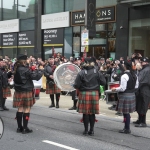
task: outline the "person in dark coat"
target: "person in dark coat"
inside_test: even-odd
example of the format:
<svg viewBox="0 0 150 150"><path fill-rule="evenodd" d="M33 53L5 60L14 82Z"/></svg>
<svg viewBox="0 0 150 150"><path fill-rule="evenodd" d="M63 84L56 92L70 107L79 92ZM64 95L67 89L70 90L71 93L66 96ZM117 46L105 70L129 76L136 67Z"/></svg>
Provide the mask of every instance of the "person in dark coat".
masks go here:
<svg viewBox="0 0 150 150"><path fill-rule="evenodd" d="M60 95L61 91L54 82L53 74L57 66L55 65L54 64L54 58L51 54L49 57L47 66L45 66L44 71L44 76L45 76L47 80L46 87L46 94L50 94L51 104L49 107L50 108L55 107L54 96L55 93L56 97L56 108L59 108L59 103Z"/></svg>
<svg viewBox="0 0 150 150"><path fill-rule="evenodd" d="M12 73L9 69L8 71L8 67L6 63L4 61L1 68L1 69L3 73L3 98L2 109L4 110L8 110L6 111L10 110L5 106L5 104L7 97L11 97L11 92L9 84L9 81L13 80L12 79Z"/></svg>
<svg viewBox="0 0 150 150"><path fill-rule="evenodd" d="M95 114L99 114L99 89L100 85L105 85L106 83L106 81L103 75L99 72L97 70L95 67L95 65L92 58L90 56L89 58L85 58L85 62L83 66L83 70L80 72L79 72L77 76L73 87L79 90L79 99L77 108L77 112L82 113L83 115L83 119L84 125L85 131L84 129L83 135L94 135L94 134ZM90 122L90 129L88 132L88 125Z"/></svg>
<svg viewBox="0 0 150 150"><path fill-rule="evenodd" d="M136 123L135 127L144 127L148 126L146 124L146 114L148 110L148 108L150 101L150 70L149 59L147 58L142 58L141 61L142 66L142 70L139 72L138 77L139 82L139 86L136 96L137 99L136 104L136 110L138 114L138 119L135 123L134 121L135 125Z"/></svg>
<svg viewBox="0 0 150 150"><path fill-rule="evenodd" d="M125 71L123 75L121 77L120 86L117 88L113 88L112 91L117 91L118 93L119 104L118 105L118 112L123 113L125 126L124 125L124 129L119 131L120 133L124 133L127 134L131 133L130 126L130 113L133 113L135 111L136 105L136 101L135 92L138 87L138 82L137 77L132 69L132 62L125 61L124 63L124 67Z"/></svg>
<svg viewBox="0 0 150 150"><path fill-rule="evenodd" d="M43 73L42 70L36 70L36 69L32 67L32 68L27 67L26 64L27 56L22 54L21 54L17 56L17 61L14 66L14 88L15 90L13 98L13 106L14 108L18 108L16 115L17 125L18 123L17 133L23 133L21 134L31 133L32 131L32 130L28 128L28 122L30 114L31 107L33 106L35 102L34 93L34 85L32 80L38 80L42 77ZM23 121L23 126L22 123L22 119Z"/></svg>
<svg viewBox="0 0 150 150"><path fill-rule="evenodd" d="M2 108L3 104L3 73L1 69L0 70L0 111L1 111L5 110ZM2 61L4 60L0 59L0 69L2 66Z"/></svg>

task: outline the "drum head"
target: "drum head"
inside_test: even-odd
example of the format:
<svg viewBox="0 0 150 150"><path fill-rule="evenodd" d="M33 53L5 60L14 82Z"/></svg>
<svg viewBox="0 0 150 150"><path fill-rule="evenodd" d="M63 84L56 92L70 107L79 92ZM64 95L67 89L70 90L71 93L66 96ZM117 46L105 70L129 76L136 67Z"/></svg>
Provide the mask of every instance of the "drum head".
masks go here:
<svg viewBox="0 0 150 150"><path fill-rule="evenodd" d="M71 63L65 63L60 65L55 69L54 74L54 81L59 88L63 91L73 91L75 90L73 86L75 80L78 73L81 71L79 67Z"/></svg>

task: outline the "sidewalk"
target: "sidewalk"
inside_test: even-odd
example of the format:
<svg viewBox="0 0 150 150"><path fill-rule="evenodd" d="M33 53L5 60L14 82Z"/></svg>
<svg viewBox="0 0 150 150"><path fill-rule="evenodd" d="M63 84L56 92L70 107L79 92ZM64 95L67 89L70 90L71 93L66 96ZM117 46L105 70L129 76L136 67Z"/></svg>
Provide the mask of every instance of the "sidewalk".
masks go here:
<svg viewBox="0 0 150 150"><path fill-rule="evenodd" d="M106 116L114 118L118 118L122 119L124 117L116 115L115 116L116 111L109 110L108 107L112 106L108 104L106 104L106 101L99 100L101 101L99 101L100 103L100 115L102 116ZM59 105L61 109L63 109L67 110L71 107L73 106L73 102L71 98L71 96L67 95L61 95L60 98L60 103ZM45 94L45 92L40 92L40 99L38 100L36 100L36 104L34 105L38 106L49 107L51 103L50 98L48 94ZM131 119L133 120L137 120L137 113L135 112L131 114ZM148 111L147 116L147 123L150 124L150 111ZM11 97L9 98L7 99L11 101L13 100L13 97ZM14 92L14 91L12 88L12 96ZM71 112L76 110L70 110L70 112Z"/></svg>

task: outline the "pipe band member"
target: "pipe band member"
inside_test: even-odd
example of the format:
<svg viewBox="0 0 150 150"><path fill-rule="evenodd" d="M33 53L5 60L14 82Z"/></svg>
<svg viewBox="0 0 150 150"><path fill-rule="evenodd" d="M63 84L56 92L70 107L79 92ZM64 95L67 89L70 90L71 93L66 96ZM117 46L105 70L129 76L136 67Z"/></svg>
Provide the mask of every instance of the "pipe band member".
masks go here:
<svg viewBox="0 0 150 150"><path fill-rule="evenodd" d="M13 106L14 108L18 108L16 115L17 125L18 123L17 133L21 133L22 132L24 134L33 132L32 131L32 130L28 128L28 124L30 113L31 108L34 104L35 103L34 92L34 85L32 80L38 80L42 77L43 73L42 70L37 70L34 68L32 68L32 69L26 66L27 61L27 56L22 54L21 54L17 57L17 61L14 66L14 88L15 90L13 98ZM22 123L22 119L23 121L23 126Z"/></svg>
<svg viewBox="0 0 150 150"><path fill-rule="evenodd" d="M3 59L0 58L0 111L1 111L5 110L2 108L3 102L3 73L1 68L2 68Z"/></svg>
<svg viewBox="0 0 150 150"><path fill-rule="evenodd" d="M77 108L77 112L82 113L83 115L83 120L85 131L84 129L83 135L94 135L94 134L95 114L99 114L99 89L100 85L105 85L106 83L106 81L103 75L99 72L97 70L95 67L95 65L93 60L90 56L89 58L85 58L84 62L85 62L83 66L83 70L79 72L77 76L75 81L74 88L78 89L79 91L79 99ZM90 122L90 130L88 130L88 125Z"/></svg>
<svg viewBox="0 0 150 150"><path fill-rule="evenodd" d="M139 72L138 77L139 82L139 86L138 90L136 94L136 110L138 114L138 119L135 123L134 121L135 125L136 123L135 127L147 127L146 120L146 114L148 110L148 108L150 101L150 71L149 58L145 57L146 58L141 58L141 62L142 68Z"/></svg>
<svg viewBox="0 0 150 150"><path fill-rule="evenodd" d="M54 82L53 78L53 74L56 68L56 65L54 65L54 58L51 54L49 57L47 66L45 66L44 71L44 76L45 76L47 80L46 87L46 94L50 94L51 104L49 107L50 108L55 107L54 96L55 93L56 95L56 108L59 108L59 103L60 95L61 91Z"/></svg>
<svg viewBox="0 0 150 150"><path fill-rule="evenodd" d="M125 61L124 65L124 69L125 69L124 73L121 77L120 86L117 88L113 88L112 91L117 91L118 93L119 104L118 105L118 112L123 113L124 119L124 125L125 123L124 129L119 131L121 133L129 134L131 133L130 126L130 113L132 113L134 112L136 107L136 103L135 92L138 87L138 82L137 77L133 71L132 68L132 63L127 61Z"/></svg>
<svg viewBox="0 0 150 150"><path fill-rule="evenodd" d="M1 69L3 73L3 100L1 108L4 110L8 110L6 111L10 110L5 106L5 104L7 97L11 97L11 92L9 82L10 81L12 80L12 74L11 70L8 70L7 67L8 67L6 63L4 61L1 68Z"/></svg>

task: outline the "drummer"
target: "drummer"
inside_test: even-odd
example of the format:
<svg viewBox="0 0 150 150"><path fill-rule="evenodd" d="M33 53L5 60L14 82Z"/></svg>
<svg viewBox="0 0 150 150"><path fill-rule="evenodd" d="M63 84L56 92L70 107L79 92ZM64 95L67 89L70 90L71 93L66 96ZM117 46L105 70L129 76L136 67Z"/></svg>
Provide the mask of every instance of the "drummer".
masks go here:
<svg viewBox="0 0 150 150"><path fill-rule="evenodd" d="M138 88L138 81L136 76L132 69L132 63L127 61L124 62L124 67L125 71L123 75L121 76L120 87L116 88L112 88L112 91L115 91L119 92L118 97L119 95L119 99L118 112L123 113L125 126L124 126L123 130L118 131L121 133L129 134L131 133L130 126L130 113L133 113L135 110L136 105L135 96L135 89Z"/></svg>
<svg viewBox="0 0 150 150"><path fill-rule="evenodd" d="M35 68L30 68L26 66L27 62L27 56L22 54L21 54L17 56L17 61L14 66L14 88L15 90L13 98L13 106L14 108L18 108L16 115L17 125L18 123L17 133L21 133L24 134L33 132L32 130L28 128L28 122L31 108L35 102L34 93L33 91L34 87L32 79L33 80L38 80L42 77L43 73L41 70L35 70ZM22 118L23 120L23 126L22 123Z"/></svg>
<svg viewBox="0 0 150 150"><path fill-rule="evenodd" d="M54 82L53 74L57 66L54 64L54 57L55 56L51 55L49 57L47 66L45 66L44 71L44 76L45 76L47 80L46 87L46 94L50 94L51 104L49 107L50 108L55 107L54 96L55 93L56 95L56 108L59 108L59 103L60 95L61 91Z"/></svg>

